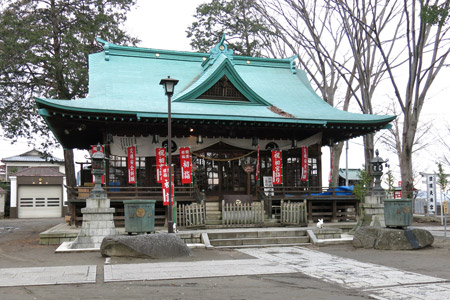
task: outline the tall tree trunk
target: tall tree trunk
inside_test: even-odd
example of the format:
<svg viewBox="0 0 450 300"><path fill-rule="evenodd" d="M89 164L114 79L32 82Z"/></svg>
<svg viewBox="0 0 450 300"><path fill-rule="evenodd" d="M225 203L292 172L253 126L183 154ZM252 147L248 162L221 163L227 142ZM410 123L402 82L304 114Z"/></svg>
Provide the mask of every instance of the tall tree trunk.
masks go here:
<svg viewBox="0 0 450 300"><path fill-rule="evenodd" d="M368 174L372 176L372 169L370 163L370 162L374 156L374 134L368 134L364 136L364 147L365 169Z"/></svg>
<svg viewBox="0 0 450 300"><path fill-rule="evenodd" d="M339 185L339 167L340 159L342 152L344 144L344 142L340 142L333 145L333 160L332 179L331 186L335 187Z"/></svg>
<svg viewBox="0 0 450 300"><path fill-rule="evenodd" d="M65 168L66 182L67 186L71 187L75 187L76 185L75 169L74 164L74 158L73 149L64 149ZM68 196L67 194L69 200L70 198L70 192L68 189Z"/></svg>

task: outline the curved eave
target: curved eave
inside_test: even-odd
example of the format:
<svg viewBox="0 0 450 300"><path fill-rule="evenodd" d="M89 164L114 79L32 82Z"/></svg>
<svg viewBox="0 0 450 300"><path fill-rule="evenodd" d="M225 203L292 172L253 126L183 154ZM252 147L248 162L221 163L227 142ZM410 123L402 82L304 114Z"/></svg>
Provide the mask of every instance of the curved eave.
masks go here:
<svg viewBox="0 0 450 300"><path fill-rule="evenodd" d="M323 120L299 118L285 118L281 117L277 118L263 117L259 117L240 115L228 116L224 115L202 114L186 114L174 113L170 116L175 119L194 119L198 120L203 119L205 120L246 121L278 123L301 124L319 124L325 127L330 126L334 126L340 124L359 124L363 125L378 124L387 124L396 118L394 116L387 116L384 118L379 118L368 120L350 120L346 119L338 120ZM64 117L65 115L63 111L66 111L68 117L72 118L76 117L73 112L77 112L88 115L91 114L98 120L108 121L115 115L125 115L132 118L134 117L138 119L145 118L153 119L154 118L166 118L168 117L166 113L153 113L129 111L93 109L81 108L52 103L40 98L35 98L38 105L40 115L46 118L51 116L56 112L50 112L47 108L54 108L61 111L60 113ZM106 115L106 117L99 117L98 114Z"/></svg>

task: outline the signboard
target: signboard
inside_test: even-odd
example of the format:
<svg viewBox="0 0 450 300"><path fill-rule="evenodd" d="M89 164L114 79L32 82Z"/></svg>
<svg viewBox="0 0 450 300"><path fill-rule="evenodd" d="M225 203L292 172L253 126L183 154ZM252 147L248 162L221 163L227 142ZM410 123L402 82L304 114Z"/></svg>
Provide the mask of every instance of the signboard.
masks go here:
<svg viewBox="0 0 450 300"><path fill-rule="evenodd" d="M426 177L427 192L428 208L428 214L435 214L436 210L436 178L435 174L427 174Z"/></svg>
<svg viewBox="0 0 450 300"><path fill-rule="evenodd" d="M278 185L282 184L282 160L281 151L279 150L272 150L272 171L273 183L274 185Z"/></svg>
<svg viewBox="0 0 450 300"><path fill-rule="evenodd" d="M308 148L306 147L302 147L301 150L301 154L302 156L301 161L302 159L301 166L301 176L300 180L303 181L308 181Z"/></svg>
<svg viewBox="0 0 450 300"><path fill-rule="evenodd" d="M443 204L443 213L446 215L448 215L448 201L444 201Z"/></svg>
<svg viewBox="0 0 450 300"><path fill-rule="evenodd" d="M136 173L137 175L136 168L136 162L135 147L133 146L129 147L128 147L127 151L128 155L127 154L128 162L128 183L131 184L136 184Z"/></svg>
<svg viewBox="0 0 450 300"><path fill-rule="evenodd" d="M156 148L156 163L157 179L157 183L163 183L162 178L162 167L166 165L166 153L165 148Z"/></svg>
<svg viewBox="0 0 450 300"><path fill-rule="evenodd" d="M263 176L263 178L264 192L266 196L274 196L273 182L273 178L270 176Z"/></svg>
<svg viewBox="0 0 450 300"><path fill-rule="evenodd" d="M181 147L180 150L180 156L181 176L182 184L188 184L192 183L192 167L190 149L189 147Z"/></svg>
<svg viewBox="0 0 450 300"><path fill-rule="evenodd" d="M97 146L92 146L91 149L92 155L97 152ZM103 174L101 178L101 183L104 184L105 184L105 174ZM101 146L100 148L100 152L103 153L104 153L104 146ZM94 175L92 175L92 182L95 183Z"/></svg>

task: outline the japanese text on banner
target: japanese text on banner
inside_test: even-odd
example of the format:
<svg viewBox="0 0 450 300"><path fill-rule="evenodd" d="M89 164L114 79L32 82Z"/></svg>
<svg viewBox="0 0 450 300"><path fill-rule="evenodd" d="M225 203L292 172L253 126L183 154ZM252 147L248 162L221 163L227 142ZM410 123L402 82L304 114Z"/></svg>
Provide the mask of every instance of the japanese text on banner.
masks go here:
<svg viewBox="0 0 450 300"><path fill-rule="evenodd" d="M192 183L192 167L190 149L189 147L181 147L180 150L180 158L181 174L182 184L188 184Z"/></svg>
<svg viewBox="0 0 450 300"><path fill-rule="evenodd" d="M256 170L256 181L258 184L259 174L259 169L260 159L259 144L257 147L257 155Z"/></svg>
<svg viewBox="0 0 450 300"><path fill-rule="evenodd" d="M273 150L272 153L272 168L273 176L272 174L273 180L273 184L276 185L282 184L282 160L281 151L279 150Z"/></svg>
<svg viewBox="0 0 450 300"><path fill-rule="evenodd" d="M162 173L162 167L166 165L166 153L165 148L156 148L156 163L157 179L157 183L163 183L161 175Z"/></svg>
<svg viewBox="0 0 450 300"><path fill-rule="evenodd" d="M136 173L137 175L136 168L136 156L135 147L133 146L127 148L128 160L128 183L131 184L135 184L136 182Z"/></svg>
<svg viewBox="0 0 450 300"><path fill-rule="evenodd" d="M161 167L162 188L163 194L163 205L165 206L169 205L169 167L166 165ZM172 190L171 188L172 194L172 205L174 200L173 194L174 196L173 181L173 171L172 174Z"/></svg>
<svg viewBox="0 0 450 300"><path fill-rule="evenodd" d="M302 154L301 175L301 181L308 181L308 148L306 147L302 147Z"/></svg>

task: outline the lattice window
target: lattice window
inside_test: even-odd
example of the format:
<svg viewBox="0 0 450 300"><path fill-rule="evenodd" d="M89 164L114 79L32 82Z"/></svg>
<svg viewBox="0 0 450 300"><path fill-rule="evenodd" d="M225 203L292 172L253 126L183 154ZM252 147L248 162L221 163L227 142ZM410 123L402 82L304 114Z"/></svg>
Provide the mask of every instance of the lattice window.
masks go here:
<svg viewBox="0 0 450 300"><path fill-rule="evenodd" d="M242 93L238 91L236 87L230 82L226 76L223 76L221 79L202 95L197 98L202 99L222 100L235 101L250 102Z"/></svg>

